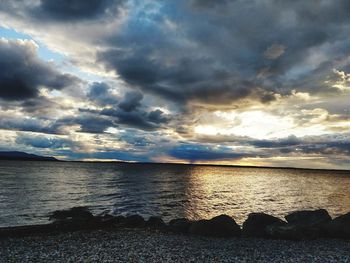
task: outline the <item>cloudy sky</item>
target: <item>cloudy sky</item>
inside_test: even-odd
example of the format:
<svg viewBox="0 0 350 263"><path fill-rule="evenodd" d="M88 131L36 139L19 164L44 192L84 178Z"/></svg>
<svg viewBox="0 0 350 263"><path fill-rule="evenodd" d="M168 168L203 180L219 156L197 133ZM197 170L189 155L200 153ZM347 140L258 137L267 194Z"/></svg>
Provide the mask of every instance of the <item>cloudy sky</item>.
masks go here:
<svg viewBox="0 0 350 263"><path fill-rule="evenodd" d="M89 0L0 0L0 150L18 150L70 160L117 160L128 161L206 163L350 169L350 0L338 0L285 1L279 0Z"/></svg>

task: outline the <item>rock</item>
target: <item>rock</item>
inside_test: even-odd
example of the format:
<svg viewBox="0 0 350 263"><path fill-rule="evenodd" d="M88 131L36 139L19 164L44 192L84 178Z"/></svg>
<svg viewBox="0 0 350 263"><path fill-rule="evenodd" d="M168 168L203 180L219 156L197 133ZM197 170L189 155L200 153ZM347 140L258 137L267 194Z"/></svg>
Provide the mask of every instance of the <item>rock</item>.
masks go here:
<svg viewBox="0 0 350 263"><path fill-rule="evenodd" d="M268 238L274 239L295 240L310 240L318 238L322 236L320 228L316 227L303 226L297 225L288 224L282 225L275 225L273 224L266 227L266 233Z"/></svg>
<svg viewBox="0 0 350 263"><path fill-rule="evenodd" d="M126 217L125 217L121 215L117 216L114 217L115 224L120 225L125 224L126 220Z"/></svg>
<svg viewBox="0 0 350 263"><path fill-rule="evenodd" d="M308 211L298 211L288 214L285 218L289 224L291 224L303 226L319 226L326 223L330 222L332 219L328 213L325 209L318 209L320 210Z"/></svg>
<svg viewBox="0 0 350 263"><path fill-rule="evenodd" d="M112 215L108 214L103 214L105 215L99 216L99 217L102 222L107 221L113 220L116 218Z"/></svg>
<svg viewBox="0 0 350 263"><path fill-rule="evenodd" d="M275 239L300 240L307 240L319 238L325 236L325 225L331 221L331 218L326 210L322 209L311 211L299 211L291 213L286 216L285 217L288 223L287 225L271 225L266 227L267 231L268 237Z"/></svg>
<svg viewBox="0 0 350 263"><path fill-rule="evenodd" d="M267 226L271 225L280 226L286 225L287 223L280 219L276 217L263 213L251 213L243 224L242 233L243 236L248 237L265 237L265 238L269 236L266 230Z"/></svg>
<svg viewBox="0 0 350 263"><path fill-rule="evenodd" d="M105 214L103 215L95 216L95 219L98 225L99 223L101 226L108 227L108 226L113 227L116 223L116 217L113 216L109 214Z"/></svg>
<svg viewBox="0 0 350 263"><path fill-rule="evenodd" d="M188 231L190 227L191 223L192 222L185 218L177 218L179 219L174 219L169 222L168 227L169 225L169 230L176 233L188 233Z"/></svg>
<svg viewBox="0 0 350 263"><path fill-rule="evenodd" d="M159 217L153 216L149 218L145 225L150 228L157 229L162 229L166 227L166 225L162 219Z"/></svg>
<svg viewBox="0 0 350 263"><path fill-rule="evenodd" d="M126 217L124 222L123 224L122 222L123 226L133 228L139 227L143 227L145 225L145 221L143 217L139 215L131 215Z"/></svg>
<svg viewBox="0 0 350 263"><path fill-rule="evenodd" d="M90 220L94 218L92 213L85 207L73 207L73 208L66 210L59 210L52 212L52 213L49 218L49 220L53 220L57 221L64 220L86 221Z"/></svg>
<svg viewBox="0 0 350 263"><path fill-rule="evenodd" d="M112 216L110 212L112 211L109 210L105 210L96 215L99 217L110 216Z"/></svg>
<svg viewBox="0 0 350 263"><path fill-rule="evenodd" d="M324 228L328 237L336 238L349 239L350 239L350 212L346 214L338 217L337 217L327 224L326 224Z"/></svg>
<svg viewBox="0 0 350 263"><path fill-rule="evenodd" d="M239 226L235 221L234 219L226 215L220 215L218 216L213 218L209 220L200 220L192 223L189 229L189 233L191 234L207 236L216 237L236 237L241 235L241 230Z"/></svg>

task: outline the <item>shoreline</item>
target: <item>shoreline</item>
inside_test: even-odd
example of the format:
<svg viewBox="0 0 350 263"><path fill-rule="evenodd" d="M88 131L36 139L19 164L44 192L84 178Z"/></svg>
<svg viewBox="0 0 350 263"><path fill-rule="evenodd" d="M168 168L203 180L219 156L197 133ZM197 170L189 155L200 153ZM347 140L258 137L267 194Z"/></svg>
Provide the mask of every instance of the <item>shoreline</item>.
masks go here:
<svg viewBox="0 0 350 263"><path fill-rule="evenodd" d="M331 218L326 209L296 211L284 216L285 220L263 213L250 213L242 225L237 224L233 218L224 214L208 219L204 219L195 221L184 218L177 218L165 223L162 218L155 216L150 216L147 221L141 216L136 214L128 216L115 216L108 214L93 215L86 207L74 207L66 210L58 210L53 212L48 216L51 223L34 225L28 225L4 227L0 227L0 239L6 238L32 236L46 234L56 234L69 233L83 230L86 231L105 230L128 229L142 229L158 231L165 233L179 233L188 235L214 237L220 237L233 238L231 237L260 238L278 240L310 240L323 238L334 239L332 238L350 240L350 213L345 214L335 218Z"/></svg>
<svg viewBox="0 0 350 263"><path fill-rule="evenodd" d="M236 165L224 164L188 163L170 163L150 162L146 162L118 161L114 160L108 161L104 160L102 161L90 160L92 161L87 160L83 161L84 160L58 160L60 159L52 160L38 160L32 159L34 160L26 159L0 159L0 161L20 161L26 162L26 161L30 162L67 163L76 163L109 164L114 164L137 165L166 165L172 166L170 165L183 166L194 166L217 167L240 168L246 169L244 168L253 169L268 169L279 170L277 169L286 170L295 170L314 171L337 172L343 172L347 174L350 173L350 169L323 168L298 167L288 166L280 166L282 167L274 166L267 166L245 165Z"/></svg>
<svg viewBox="0 0 350 263"><path fill-rule="evenodd" d="M347 232L350 213L334 219L330 218L326 210L299 211L288 214L285 221L263 213L251 213L241 227L235 223L234 219L226 215L221 215L208 220L191 221L184 218L173 219L168 224L158 217L151 217L146 221L140 215L122 216L114 216L107 214L95 216L84 207L77 207L66 210L52 211L50 218L53 222L48 224L8 227L0 228L0 262L135 262L259 262L264 263L291 262L295 263L302 262L350 262L350 236L338 236L324 235L326 227L344 226Z"/></svg>
<svg viewBox="0 0 350 263"><path fill-rule="evenodd" d="M323 239L303 241L277 240L268 240L256 238L216 238L166 233L144 229L106 229L102 230L83 230L52 235L41 235L22 237L12 237L0 239L0 262L270 262L350 262L350 242L345 240Z"/></svg>

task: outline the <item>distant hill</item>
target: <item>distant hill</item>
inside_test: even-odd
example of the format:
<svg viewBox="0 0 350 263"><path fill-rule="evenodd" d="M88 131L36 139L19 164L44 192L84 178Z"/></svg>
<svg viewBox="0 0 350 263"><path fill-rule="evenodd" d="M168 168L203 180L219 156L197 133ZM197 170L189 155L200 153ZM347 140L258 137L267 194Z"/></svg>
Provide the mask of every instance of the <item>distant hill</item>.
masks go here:
<svg viewBox="0 0 350 263"><path fill-rule="evenodd" d="M24 153L26 152L12 151L0 151L0 160L21 160L40 161L58 161L56 158L52 157L41 156L32 154Z"/></svg>

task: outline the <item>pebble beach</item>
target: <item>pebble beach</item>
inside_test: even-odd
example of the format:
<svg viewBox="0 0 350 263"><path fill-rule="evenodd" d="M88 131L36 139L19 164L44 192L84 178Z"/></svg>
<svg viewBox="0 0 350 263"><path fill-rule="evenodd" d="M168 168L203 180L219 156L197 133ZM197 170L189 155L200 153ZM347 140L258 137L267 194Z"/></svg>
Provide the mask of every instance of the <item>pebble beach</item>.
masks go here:
<svg viewBox="0 0 350 263"><path fill-rule="evenodd" d="M37 235L17 238L11 237L0 239L0 262L39 262L143 262L245 262L294 262L350 262L350 240L323 239L304 241L271 240L252 238L214 238L166 233L141 229L119 229L112 230L81 231L51 235Z"/></svg>

